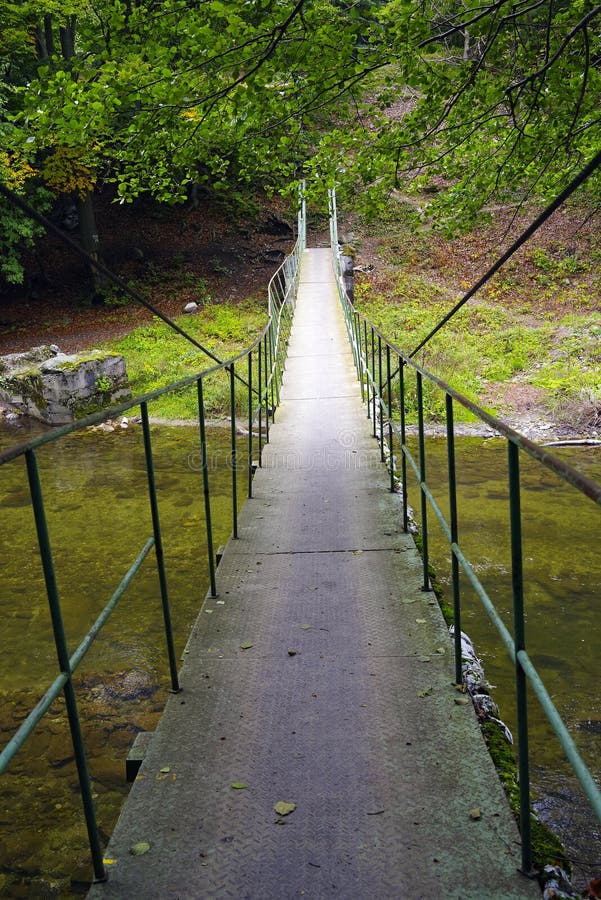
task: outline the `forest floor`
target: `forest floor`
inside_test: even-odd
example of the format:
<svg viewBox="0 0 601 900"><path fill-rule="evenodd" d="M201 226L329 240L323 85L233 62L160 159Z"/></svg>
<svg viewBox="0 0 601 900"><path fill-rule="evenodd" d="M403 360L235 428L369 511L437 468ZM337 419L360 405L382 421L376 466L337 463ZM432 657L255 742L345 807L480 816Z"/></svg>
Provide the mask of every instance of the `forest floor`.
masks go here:
<svg viewBox="0 0 601 900"><path fill-rule="evenodd" d="M478 369L481 360L458 360L438 346L425 360L426 366L535 440L601 438L601 401L594 391L595 367L598 382L601 357L601 256L595 237L595 226L577 209L562 209L469 305L470 313L458 313L459 331L448 328L447 346L468 343L473 334L486 330L498 339L490 352L510 359L515 349L507 345L506 329L535 356L547 342L553 363L549 374L539 361L525 358L502 372L497 364L482 369L477 386L462 384L461 365ZM179 316L188 301L234 308L253 297L258 311L264 300L268 280L291 245L293 217L282 204L271 203L242 216L204 200L195 208L167 208L143 199L130 206L118 206L101 196L96 207L105 263L170 317ZM341 228L342 241L351 247L358 268L356 302L407 352L431 319L442 316L528 222L530 213L513 218L512 210L496 210L491 223L452 240L419 223L407 199L401 197L376 224L350 218ZM27 285L0 291L0 356L42 344L56 344L66 353L116 341L152 319L151 313L111 289L103 305L89 305L86 268L56 237L41 239L28 262ZM557 385L562 365L566 365L569 390ZM460 423L462 433L484 433L479 425ZM324 244L326 234L316 229L308 243ZM432 410L432 429L436 431L436 410ZM579 377L578 363L587 377ZM402 328L396 312L402 310Z"/></svg>
<svg viewBox="0 0 601 900"><path fill-rule="evenodd" d="M168 207L143 199L121 206L100 195L95 205L104 263L169 317L180 315L188 302L214 301L235 304L265 289L272 274L292 244L292 230L282 207L274 203L246 216L232 214L219 205L201 199L197 207ZM89 280L85 265L55 236L44 236L27 259L26 285L0 288L0 354L19 352L40 344L57 344L63 352L72 353L123 336L139 325L152 319L151 313L109 286L105 303L91 304Z"/></svg>

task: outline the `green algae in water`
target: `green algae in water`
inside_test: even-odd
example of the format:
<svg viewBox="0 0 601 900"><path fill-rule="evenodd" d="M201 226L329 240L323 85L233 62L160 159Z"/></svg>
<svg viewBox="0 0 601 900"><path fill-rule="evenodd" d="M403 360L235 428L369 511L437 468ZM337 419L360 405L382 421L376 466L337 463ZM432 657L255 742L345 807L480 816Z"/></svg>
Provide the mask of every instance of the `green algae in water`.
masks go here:
<svg viewBox="0 0 601 900"><path fill-rule="evenodd" d="M73 651L99 614L152 531L141 427L133 426L110 434L79 432L55 444L44 445L37 454L69 650ZM78 699L102 838L108 838L128 789L124 777L124 760L138 732L154 730L164 705L169 682L159 587L153 550L75 675ZM63 699L59 698L0 780L0 870L5 872L2 895L69 895L70 875L89 852ZM0 538L0 613L3 623L3 653L0 665L0 725L7 740L58 673L23 459L0 466L0 497L4 522ZM208 587L204 505L197 428L153 428L153 451L177 658L181 653ZM227 540L231 531L231 481L229 429L211 429L208 433L213 522L215 547ZM244 498L246 473L242 464L239 468L239 497ZM33 428L17 433L20 440L31 438L41 429ZM241 438L238 457L244 462L245 442Z"/></svg>
<svg viewBox="0 0 601 900"><path fill-rule="evenodd" d="M527 645L529 653L587 765L598 779L600 774L601 736L590 732L583 724L601 719L601 701L598 688L598 649L601 637L598 610L601 583L599 561L599 508L587 498L521 453L523 552ZM513 633L506 443L495 439L457 438L459 542L509 629ZM534 805L540 816L558 832L570 856L580 861L596 861L600 825L589 806L535 697L529 700L529 739ZM494 695L511 730L516 731L513 668L505 649L466 578L461 577L463 629L470 635L483 662L488 679L498 687ZM451 597L449 548L433 515L429 515L429 557L447 598ZM427 443L428 482L436 486L434 496L446 514L449 495L443 487L446 476L446 442L432 438ZM555 453L590 478L601 482L601 451L597 448L552 448ZM416 488L409 481L410 499L418 513Z"/></svg>
<svg viewBox="0 0 601 900"><path fill-rule="evenodd" d="M597 552L598 510L589 500L574 501L574 491L525 461L523 492L529 648L588 763L598 772L600 735L577 727L579 722L601 718L596 677L599 628L596 612L599 584ZM70 650L83 637L151 532L141 429L135 426L112 434L79 433L38 453ZM154 730L169 686L157 577L151 553L76 677L102 838L109 836L127 791L123 774L125 757L138 731ZM63 703L59 700L0 781L0 867L27 881L35 875L38 896L52 895L48 884L60 885L61 896L68 896L69 874L89 855ZM4 653L0 669L2 728L17 726L57 672L33 519L29 505L22 459L0 467L0 501L4 509L0 540L0 613L3 618ZM172 611L179 657L208 587L202 491L197 432L194 428L153 428L153 446ZM499 441L457 439L460 541L510 625L511 621L511 584L508 561L505 446ZM569 842L576 831L589 836L596 826L590 817L575 819L585 807L554 739L531 701L531 742L537 807L546 820L561 826L562 839L581 856L591 854L590 845ZM504 717L513 725L511 666L479 603L464 586L464 629L470 634L494 684ZM209 433L215 547L226 541L231 529L229 432ZM442 582L448 569L448 553L431 518L430 558ZM601 477L601 454L579 449L568 456L593 477ZM442 441L430 441L428 467L433 484L445 466L445 447ZM239 498L243 498L246 474L240 470ZM445 509L445 492L434 492ZM240 459L246 451L244 439L239 446ZM410 483L410 501L417 496Z"/></svg>

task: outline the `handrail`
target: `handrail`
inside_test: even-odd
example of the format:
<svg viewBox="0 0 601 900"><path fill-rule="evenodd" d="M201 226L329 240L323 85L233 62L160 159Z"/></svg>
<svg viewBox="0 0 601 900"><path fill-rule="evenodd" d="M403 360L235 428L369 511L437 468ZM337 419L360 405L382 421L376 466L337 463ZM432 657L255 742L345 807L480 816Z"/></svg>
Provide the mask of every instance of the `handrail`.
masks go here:
<svg viewBox="0 0 601 900"><path fill-rule="evenodd" d="M26 461L30 493L60 672L0 752L1 776L58 696L64 692L95 881L105 881L108 876L104 864L84 742L81 730L73 675L153 547L155 551L172 692L180 690L174 643L153 461L148 404L165 394L196 384L198 399L198 419L205 514L205 532L211 596L217 596L203 383L209 377L222 372L229 381L232 487L232 537L237 538L238 507L237 492L236 380L242 381L247 389L248 431L247 456L248 474L248 497L252 496L254 441L253 427L258 418L258 459L261 466L263 441L269 441L269 424L275 417L287 348L287 340L296 296L301 258L305 245L305 200L300 203L297 240L293 250L270 280L267 293L268 319L266 326L249 347L227 360L160 388L46 433L0 453L0 467L23 456ZM59 440L68 435L122 414L135 407L140 407L152 528L152 532L102 611L75 650L70 653L63 620L36 452L39 447ZM235 367L246 361L246 378L241 378ZM259 363L256 372L252 362L256 357Z"/></svg>
<svg viewBox="0 0 601 900"><path fill-rule="evenodd" d="M344 288L340 268L335 195L332 190L329 197L331 242L337 286L363 398L367 405L374 436L379 438L382 462L386 460L384 432L386 428L391 491L396 490L394 451L394 440L398 442L401 453L401 481L403 528L408 531L408 505L407 462L415 475L420 493L423 589L430 589L428 549L428 504L438 519L451 551L454 633L455 675L457 683L462 683L460 567L471 584L498 632L515 667L517 714L520 827L522 839L522 870L528 874L533 866L530 827L530 787L528 741L527 688L529 684L552 727L595 814L601 820L601 791L579 753L546 688L526 650L520 497L519 452L524 452L597 504L601 506L601 486L481 408L420 365L393 343L364 315L355 309ZM505 438L507 443L513 604L513 636L502 620L472 565L459 546L455 461L454 401L459 403ZM449 522L445 517L427 483L423 391L424 379L435 385L445 394ZM405 378L408 368L415 372L418 413L418 459L414 458L406 443L406 393ZM397 393L400 424L394 420L393 397Z"/></svg>

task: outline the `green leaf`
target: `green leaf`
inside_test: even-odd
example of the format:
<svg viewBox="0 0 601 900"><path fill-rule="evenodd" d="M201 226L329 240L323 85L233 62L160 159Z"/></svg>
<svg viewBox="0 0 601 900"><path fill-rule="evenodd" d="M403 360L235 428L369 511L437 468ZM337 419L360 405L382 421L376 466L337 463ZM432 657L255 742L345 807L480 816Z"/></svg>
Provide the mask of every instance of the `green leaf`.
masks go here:
<svg viewBox="0 0 601 900"><path fill-rule="evenodd" d="M245 642L240 644L240 649L245 650L250 649L253 647L253 643Z"/></svg>
<svg viewBox="0 0 601 900"><path fill-rule="evenodd" d="M143 841L135 844L131 847L129 851L131 855L136 856L140 856L146 854L151 848L151 843Z"/></svg>
<svg viewBox="0 0 601 900"><path fill-rule="evenodd" d="M293 802L279 801L274 805L274 809L277 814L281 816L285 816L288 815L296 809L296 804Z"/></svg>
<svg viewBox="0 0 601 900"><path fill-rule="evenodd" d="M236 790L240 790L247 789L248 785L244 783L238 782L232 782L231 784L231 788Z"/></svg>

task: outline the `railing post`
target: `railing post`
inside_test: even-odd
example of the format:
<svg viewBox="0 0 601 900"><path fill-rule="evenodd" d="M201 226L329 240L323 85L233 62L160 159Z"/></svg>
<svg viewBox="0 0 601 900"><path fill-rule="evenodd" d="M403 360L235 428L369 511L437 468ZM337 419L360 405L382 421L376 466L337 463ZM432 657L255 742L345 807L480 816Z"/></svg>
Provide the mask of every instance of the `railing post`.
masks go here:
<svg viewBox="0 0 601 900"><path fill-rule="evenodd" d="M238 536L237 511L237 457L236 434L235 388L235 367L233 363L230 367L230 420L231 442L232 493L232 535L235 540Z"/></svg>
<svg viewBox="0 0 601 900"><path fill-rule="evenodd" d="M267 344L269 352L270 384L271 414L272 422L275 421L275 411L276 407L275 398L275 394L276 368L274 363L274 359L272 338L273 318L266 335Z"/></svg>
<svg viewBox="0 0 601 900"><path fill-rule="evenodd" d="M372 404L373 426L373 436L375 439L377 435L376 412L376 389L375 366L375 333L373 325L371 328L371 357L372 375L371 379L372 383Z"/></svg>
<svg viewBox="0 0 601 900"><path fill-rule="evenodd" d="M461 618L459 564L455 551L458 544L458 526L454 431L454 421L453 400L450 394L446 394L446 419L448 474L450 518L452 576L454 623L455 680L457 684L463 684L461 638Z"/></svg>
<svg viewBox="0 0 601 900"><path fill-rule="evenodd" d="M106 881L108 876L104 865L84 744L80 723L75 692L72 680L70 663L47 525L36 457L33 450L28 450L25 454L32 504L45 583L59 667L61 672L69 675L64 687L64 693L85 818L95 881L100 882Z"/></svg>
<svg viewBox="0 0 601 900"><path fill-rule="evenodd" d="M206 434L204 406L203 385L202 378L197 378L200 440L201 444L201 464L203 480L203 486L205 513L207 548L210 579L210 589L212 598L217 596L215 573L215 560L213 550L213 541L210 496Z"/></svg>
<svg viewBox="0 0 601 900"><path fill-rule="evenodd" d="M378 401L379 419L380 453L381 461L385 462L384 441L384 421L383 398L383 376L382 353L382 342L381 335L378 335Z"/></svg>
<svg viewBox="0 0 601 900"><path fill-rule="evenodd" d="M252 372L252 349L248 355L248 498L252 498L253 466L253 422L254 418L253 411Z"/></svg>
<svg viewBox="0 0 601 900"><path fill-rule="evenodd" d="M367 376L365 388L366 392L367 410L367 418L371 418L370 407L369 384L369 350L368 345L367 322L364 318L363 324L364 328L365 365Z"/></svg>
<svg viewBox="0 0 601 900"><path fill-rule="evenodd" d="M361 330L361 325L358 312L355 311L354 315L357 340L358 370L358 374L360 382L362 402L365 400L365 390L364 381L362 349Z"/></svg>
<svg viewBox="0 0 601 900"><path fill-rule="evenodd" d="M418 412L419 450L420 464L420 484L421 506L423 577L423 591L430 591L429 572L428 539L427 506L427 499L425 491L426 475L426 464L423 409L423 395L422 376L420 372L416 372Z"/></svg>
<svg viewBox="0 0 601 900"><path fill-rule="evenodd" d="M390 353L390 345L386 342L386 358L387 380L388 412L388 434L389 448L390 470L390 491L395 492L394 448L393 443L392 410L392 395L391 376Z"/></svg>
<svg viewBox="0 0 601 900"><path fill-rule="evenodd" d="M258 396L259 400L258 419L258 463L259 467L262 467L262 450L263 442L262 425L263 405L262 371L263 367L262 350L262 341L260 340L258 344Z"/></svg>
<svg viewBox="0 0 601 900"><path fill-rule="evenodd" d="M401 435L401 462L402 492L403 520L403 532L408 533L408 498L407 475L406 442L406 422L404 373L405 363L403 359L399 356L399 383L400 405Z"/></svg>
<svg viewBox="0 0 601 900"><path fill-rule="evenodd" d="M141 413L149 497L153 529L155 550L160 589L171 682L171 689L174 694L181 690L179 681L173 635L163 549L156 486L147 402L141 402Z"/></svg>
<svg viewBox="0 0 601 900"><path fill-rule="evenodd" d="M267 340L267 332L263 339L263 356L265 387L265 444L269 444L270 412L270 407L269 392L271 384L271 380L269 372L269 358Z"/></svg>
<svg viewBox="0 0 601 900"><path fill-rule="evenodd" d="M522 546L519 459L519 449L513 442L508 441L508 464L511 542L512 577L514 628L517 717L519 789L520 801L520 828L522 843L522 869L526 875L530 873L532 866L530 815L530 791L527 704L527 679L518 659L518 653L525 648L524 596L523 591Z"/></svg>

